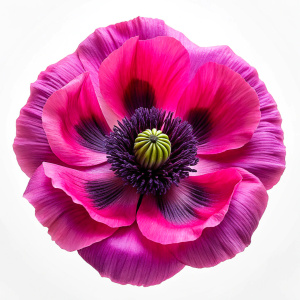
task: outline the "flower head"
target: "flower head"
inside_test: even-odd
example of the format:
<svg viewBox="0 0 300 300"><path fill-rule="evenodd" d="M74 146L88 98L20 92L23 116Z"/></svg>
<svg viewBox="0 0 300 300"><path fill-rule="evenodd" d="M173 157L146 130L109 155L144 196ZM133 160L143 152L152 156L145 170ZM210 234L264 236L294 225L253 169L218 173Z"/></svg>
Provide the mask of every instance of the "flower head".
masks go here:
<svg viewBox="0 0 300 300"><path fill-rule="evenodd" d="M266 207L268 189L277 183L284 169L285 150L280 116L273 99L259 79L256 71L227 47L202 48L195 45L182 35L159 20L138 18L130 21L99 29L85 40L74 53L41 73L38 79L32 86L30 98L22 110L17 123L17 136L13 145L19 164L30 180L24 195L35 208L38 220L47 227L52 238L61 248L70 251L78 250L79 254L103 276L121 284L148 285L157 284L179 272L186 265L200 268L213 266L234 256L245 249Z"/></svg>

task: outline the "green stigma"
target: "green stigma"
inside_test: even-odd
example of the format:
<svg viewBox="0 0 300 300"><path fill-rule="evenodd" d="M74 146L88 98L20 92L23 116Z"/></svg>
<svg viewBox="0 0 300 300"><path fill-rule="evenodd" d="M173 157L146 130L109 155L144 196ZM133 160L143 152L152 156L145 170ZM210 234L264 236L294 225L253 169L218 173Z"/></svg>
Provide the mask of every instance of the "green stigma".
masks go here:
<svg viewBox="0 0 300 300"><path fill-rule="evenodd" d="M139 164L146 169L156 169L165 163L169 157L171 152L171 144L169 140L169 137L160 130L153 128L152 130L148 129L139 134L135 140L134 147L134 151L136 159Z"/></svg>

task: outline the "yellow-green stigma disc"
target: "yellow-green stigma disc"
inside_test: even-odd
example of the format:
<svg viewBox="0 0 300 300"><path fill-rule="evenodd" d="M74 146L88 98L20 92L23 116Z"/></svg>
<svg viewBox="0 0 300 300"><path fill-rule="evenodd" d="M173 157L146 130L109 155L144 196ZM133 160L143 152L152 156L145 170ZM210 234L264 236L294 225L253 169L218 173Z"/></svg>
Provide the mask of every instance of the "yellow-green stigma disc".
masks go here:
<svg viewBox="0 0 300 300"><path fill-rule="evenodd" d="M134 147L134 151L137 161L140 165L146 169L157 169L166 162L169 157L171 153L171 144L167 135L160 130L153 128L152 130L148 129L139 134L135 140Z"/></svg>

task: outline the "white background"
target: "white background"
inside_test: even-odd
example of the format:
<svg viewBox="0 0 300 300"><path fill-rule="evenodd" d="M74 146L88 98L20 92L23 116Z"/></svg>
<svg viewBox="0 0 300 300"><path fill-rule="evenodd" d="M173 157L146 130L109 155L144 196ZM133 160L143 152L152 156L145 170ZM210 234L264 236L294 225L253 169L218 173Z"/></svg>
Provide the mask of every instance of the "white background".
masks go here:
<svg viewBox="0 0 300 300"><path fill-rule="evenodd" d="M0 258L0 299L36 299L40 300L67 299L191 299L300 299L299 289L300 279L300 234L299 230L300 196L299 187L300 103L300 40L300 0L257 0L245 1L237 0L203 1L165 0L139 1L127 0L121 1L55 0L49 1L35 0L1 1L0 14L0 85L1 157ZM139 16L162 18L170 26L182 32L192 41L200 46L227 45L257 69L261 78L277 102L282 115L287 151L287 168L280 182L269 193L269 204L249 248L234 258L210 269L195 269L187 267L174 277L157 286L146 288L114 284L109 279L100 277L96 271L82 260L76 252L70 253L62 250L52 241L46 230L34 217L34 209L22 196L28 181L17 164L12 148L15 131L15 121L28 98L30 83L35 81L40 71L74 51L80 42L97 28Z"/></svg>

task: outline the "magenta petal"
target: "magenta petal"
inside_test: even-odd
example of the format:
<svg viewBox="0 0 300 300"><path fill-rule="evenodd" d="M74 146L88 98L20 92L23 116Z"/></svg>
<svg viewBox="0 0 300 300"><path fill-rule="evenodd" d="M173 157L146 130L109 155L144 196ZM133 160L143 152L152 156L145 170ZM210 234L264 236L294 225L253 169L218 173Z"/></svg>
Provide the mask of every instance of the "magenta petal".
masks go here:
<svg viewBox="0 0 300 300"><path fill-rule="evenodd" d="M138 17L130 21L120 23L106 27L96 29L89 37L80 44L77 50L78 55L85 69L91 73L93 83L97 92L99 92L98 70L103 60L115 50L122 46L122 44L132 37L139 36L140 40L150 39L159 36L163 36L167 35L166 29L167 27L162 20Z"/></svg>
<svg viewBox="0 0 300 300"><path fill-rule="evenodd" d="M43 126L52 150L61 160L70 165L82 166L95 165L106 161L105 139L105 135L109 133L110 129L102 113L93 89L88 73L83 73L61 89L55 92L47 101L44 107L42 118L43 122Z"/></svg>
<svg viewBox="0 0 300 300"><path fill-rule="evenodd" d="M72 198L73 202L83 206L94 220L105 224L111 227L129 226L135 221L136 209L139 196L134 188L130 186L124 186L124 181L116 176L110 169L110 164L105 164L89 170L81 171L76 170L51 164L44 163L45 175L51 179L54 187L61 189Z"/></svg>
<svg viewBox="0 0 300 300"><path fill-rule="evenodd" d="M261 118L259 125L250 142L240 149L229 152L228 160L225 154L225 164L220 168L227 168L226 161L229 163L233 162L235 166L239 166L248 170L257 176L263 183L268 190L278 182L285 168L285 148L283 144L283 133L281 127L281 117L274 100L267 90L265 85L259 78L256 70L252 67L240 57L235 54L228 46L208 47L205 48L196 46L192 47L188 42L185 46L189 52L191 57L192 76L196 73L199 67L209 62L213 62L227 66L242 76L245 80L256 92L258 96L260 104ZM208 163L213 167L208 172L216 171L215 164L211 157L204 163ZM224 158L218 159L216 165L221 163ZM198 170L202 169L202 162L198 162L201 164ZM202 158L206 161L206 156Z"/></svg>
<svg viewBox="0 0 300 300"><path fill-rule="evenodd" d="M146 239L140 232L135 222L134 224L129 227L121 228L109 238L101 242L92 245L78 251L84 260L90 264L99 272L101 276L110 278L114 282L122 284L129 284L141 286L145 286L156 285L178 273L184 266L184 265L177 261L165 245L158 244Z"/></svg>
<svg viewBox="0 0 300 300"><path fill-rule="evenodd" d="M285 147L282 142L282 138L278 138L282 132L280 128L273 126L266 122L263 124L269 124L265 127L259 126L252 138L246 145L239 149L231 150L215 155L198 155L199 160L198 164L193 168L197 169L197 173L191 173L192 176L213 172L220 169L232 167L240 167L248 171L256 176L260 179L267 189L272 188L279 180L285 168Z"/></svg>
<svg viewBox="0 0 300 300"><path fill-rule="evenodd" d="M106 57L115 50L122 46L124 42L133 37L138 36L140 40L145 40L152 39L159 36L168 36L176 38L179 41L189 50L193 61L199 60L199 58L192 54L194 48L200 48L191 42L181 33L167 26L163 20L139 17L132 20L111 25L107 27L99 28L80 44L77 50L78 55L85 69L91 73L92 77L92 81L95 87L99 87L98 76L98 71L101 64ZM97 92L100 90L96 88Z"/></svg>
<svg viewBox="0 0 300 300"><path fill-rule="evenodd" d="M179 99L185 88L188 83L189 71L189 55L185 48L176 39L168 37L159 37L145 41L139 41L137 37L131 39L126 42L117 50L112 53L101 65L99 71L100 88L102 96L116 114L120 117L131 116L137 108L142 107L149 108L154 107L175 111Z"/></svg>
<svg viewBox="0 0 300 300"><path fill-rule="evenodd" d="M98 74L98 71L101 64L112 52L122 46L130 38L138 36L140 40L145 40L152 39L159 36L168 36L173 37L180 41L189 52L192 65L199 59L194 50L200 48L191 42L181 33L171 28L164 23L164 21L157 19L139 17L127 22L123 22L103 28L99 28L80 44L77 50L78 55L86 71L88 71L91 75L92 82L95 88L95 90L101 104L102 109L106 118L110 124L114 124L116 122L116 118L107 104L103 99L100 93Z"/></svg>
<svg viewBox="0 0 300 300"><path fill-rule="evenodd" d="M14 144L14 150L16 154L18 162L23 171L30 177L43 161L61 164L62 163L53 153L48 143L42 124L42 111L46 101L52 93L62 87L84 71L83 67L76 54L71 54L57 63L48 67L45 71L40 73L37 81L31 85L30 96L27 103L22 109L19 117L17 121L17 132Z"/></svg>
<svg viewBox="0 0 300 300"><path fill-rule="evenodd" d="M240 169L243 179L236 190L233 196L227 213L223 220L218 226L211 228L206 228L203 232L200 238L192 242L171 245L170 248L179 260L185 264L200 268L213 266L225 260L232 258L238 253L242 251L250 244L252 235L258 225L258 223L266 207L268 196L262 183L252 174Z"/></svg>
<svg viewBox="0 0 300 300"><path fill-rule="evenodd" d="M35 208L37 218L42 225L49 228L48 232L56 243L62 248L68 251L74 251L90 245L96 242L100 241L109 236L116 230L105 225L97 222L91 218L85 209L81 205L75 204L69 196L60 189L54 188L50 178L48 178L45 174L44 166L42 164L35 172L30 180L26 190L24 196Z"/></svg>
<svg viewBox="0 0 300 300"><path fill-rule="evenodd" d="M204 228L217 226L223 219L227 211L233 193L241 179L240 173L233 169L228 169L217 172L200 176L190 177L181 181L179 187L173 186L165 195L153 197L145 194L137 214L137 222L140 229L144 236L153 241L163 244L177 243L195 240L200 236Z"/></svg>
<svg viewBox="0 0 300 300"><path fill-rule="evenodd" d="M176 114L189 122L193 126L193 130L198 142L198 154L212 154L222 152L229 149L239 148L249 141L258 125L260 118L259 100L254 90L245 81L240 75L225 66L214 63L208 63L201 66L193 79L188 86L178 104Z"/></svg>
<svg viewBox="0 0 300 300"><path fill-rule="evenodd" d="M277 128L282 132L280 128L281 122L281 118L275 102L271 95L268 92L264 83L259 79L257 71L246 62L242 58L237 55L227 46L205 47L196 47L191 48L189 47L187 48L191 56L193 53L192 76L196 73L199 67L209 62L212 62L227 66L228 67L242 76L247 83L255 90L258 96L260 104L261 116L261 122L268 122L279 127Z"/></svg>

